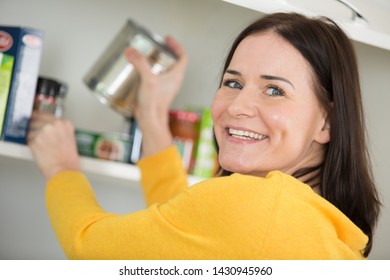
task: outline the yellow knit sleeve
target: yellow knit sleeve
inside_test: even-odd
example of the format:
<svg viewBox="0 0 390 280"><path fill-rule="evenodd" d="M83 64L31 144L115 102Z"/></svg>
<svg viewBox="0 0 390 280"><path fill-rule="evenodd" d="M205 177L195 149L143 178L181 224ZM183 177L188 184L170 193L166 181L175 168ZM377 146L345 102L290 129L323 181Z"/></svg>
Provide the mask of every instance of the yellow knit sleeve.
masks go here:
<svg viewBox="0 0 390 280"><path fill-rule="evenodd" d="M74 256L79 249L80 242L80 238L89 226L106 217L115 216L114 214L107 213L99 206L92 189L87 179L83 173L75 171L64 171L52 177L47 183L46 196L46 204L50 220L54 231L66 255L71 258Z"/></svg>
<svg viewBox="0 0 390 280"><path fill-rule="evenodd" d="M180 155L175 146L171 146L157 154L141 159L137 164L141 172L141 182L147 206L156 203L163 203L176 195L188 187L188 181L187 174L184 168Z"/></svg>
<svg viewBox="0 0 390 280"><path fill-rule="evenodd" d="M118 215L107 213L98 205L91 188L86 178L82 173L66 171L55 176L48 182L47 197L47 205L51 221L57 237L67 257L71 259L238 259L246 259L254 257L253 252L258 252L257 247L262 244L263 237L272 223L272 214L261 220L263 227L258 227L258 219L253 219L250 214L254 210L264 213L269 211L274 212L275 192L270 196L265 197L267 202L260 205L260 211L257 204L243 211L243 201L247 202L253 198L257 188L250 187L251 191L241 192L246 183L239 184L240 178L230 177L203 181L177 195L164 204L154 204L144 210L124 215Z"/></svg>
<svg viewBox="0 0 390 280"><path fill-rule="evenodd" d="M160 240L161 229L167 226L157 210L156 204L148 209L126 215L119 215L105 212L100 206L94 194L93 189L85 175L81 172L73 171L64 171L52 177L47 183L46 198L46 203L51 224L66 256L71 259L102 259L141 258L152 255L144 253L150 244L156 242L156 236ZM145 194L149 204L163 202L176 195L188 186L186 173L183 167L180 156L175 147L171 147L158 154L144 159L139 162L142 173L142 182ZM160 247L154 248L158 251ZM159 254L155 250L154 254Z"/></svg>
<svg viewBox="0 0 390 280"><path fill-rule="evenodd" d="M181 192L162 204L155 203L144 210L124 215L118 215L107 213L100 207L86 178L81 172L67 171L56 175L48 182L47 193L47 205L50 219L55 232L67 257L73 259L354 259L361 258L360 250L364 248L367 240L364 234L335 207L313 192L311 188L294 179L275 171L264 178L236 174L226 177L215 178L203 181Z"/></svg>

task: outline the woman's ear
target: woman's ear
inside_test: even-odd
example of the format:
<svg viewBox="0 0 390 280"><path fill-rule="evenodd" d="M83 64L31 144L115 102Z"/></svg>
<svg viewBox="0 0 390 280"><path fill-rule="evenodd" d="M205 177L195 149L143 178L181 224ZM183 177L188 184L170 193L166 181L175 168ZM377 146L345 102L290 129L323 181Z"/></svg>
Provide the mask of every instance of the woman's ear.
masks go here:
<svg viewBox="0 0 390 280"><path fill-rule="evenodd" d="M324 116L324 122L321 129L320 130L314 140L318 143L321 144L325 144L329 142L330 140L330 131L331 127L330 126L330 122L329 117L325 116L327 117Z"/></svg>

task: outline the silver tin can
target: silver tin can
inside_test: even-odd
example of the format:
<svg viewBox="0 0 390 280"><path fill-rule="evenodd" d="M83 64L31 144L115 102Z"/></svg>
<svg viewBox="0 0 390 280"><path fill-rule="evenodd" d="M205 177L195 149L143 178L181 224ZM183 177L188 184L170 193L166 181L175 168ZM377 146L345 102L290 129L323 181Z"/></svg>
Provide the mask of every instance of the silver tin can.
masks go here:
<svg viewBox="0 0 390 280"><path fill-rule="evenodd" d="M177 58L175 54L166 46L163 38L156 34L155 35L133 21L129 19L124 26L109 45L84 78L86 85L90 88L101 103L108 105L121 114L126 117L131 117L133 115L140 78L133 65L129 63L124 55L124 50L129 47L133 47L143 54L147 58L151 65L153 73L157 75L167 70L176 62Z"/></svg>

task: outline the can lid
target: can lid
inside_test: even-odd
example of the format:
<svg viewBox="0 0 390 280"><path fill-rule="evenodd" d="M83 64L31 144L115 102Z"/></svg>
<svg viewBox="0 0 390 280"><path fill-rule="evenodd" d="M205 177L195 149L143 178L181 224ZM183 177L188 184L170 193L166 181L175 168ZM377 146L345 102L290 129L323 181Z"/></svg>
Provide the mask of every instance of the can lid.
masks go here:
<svg viewBox="0 0 390 280"><path fill-rule="evenodd" d="M167 46L164 39L160 34L153 32L152 32L144 27L133 20L132 19L128 19L127 24L133 28L137 30L135 31L141 34L150 40L155 46L157 48L161 51L162 51L168 55L168 54L175 59L177 59L178 58L175 52Z"/></svg>

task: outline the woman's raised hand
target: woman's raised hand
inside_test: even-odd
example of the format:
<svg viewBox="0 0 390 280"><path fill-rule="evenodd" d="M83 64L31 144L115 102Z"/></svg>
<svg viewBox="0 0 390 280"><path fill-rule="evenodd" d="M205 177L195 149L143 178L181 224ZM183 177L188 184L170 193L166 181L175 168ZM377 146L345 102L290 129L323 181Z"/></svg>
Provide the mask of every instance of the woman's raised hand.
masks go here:
<svg viewBox="0 0 390 280"><path fill-rule="evenodd" d="M135 69L139 73L141 80L137 96L136 108L134 114L137 120L143 134L143 156L155 153L172 144L172 137L169 130L169 109L174 99L177 95L181 87L184 77L188 59L184 50L176 40L171 37L166 37L166 43L169 48L174 51L178 58L176 63L167 71L158 75L153 74L151 70L151 66L145 57L139 52L133 48L129 48L125 51L125 55L130 63L134 65Z"/></svg>

